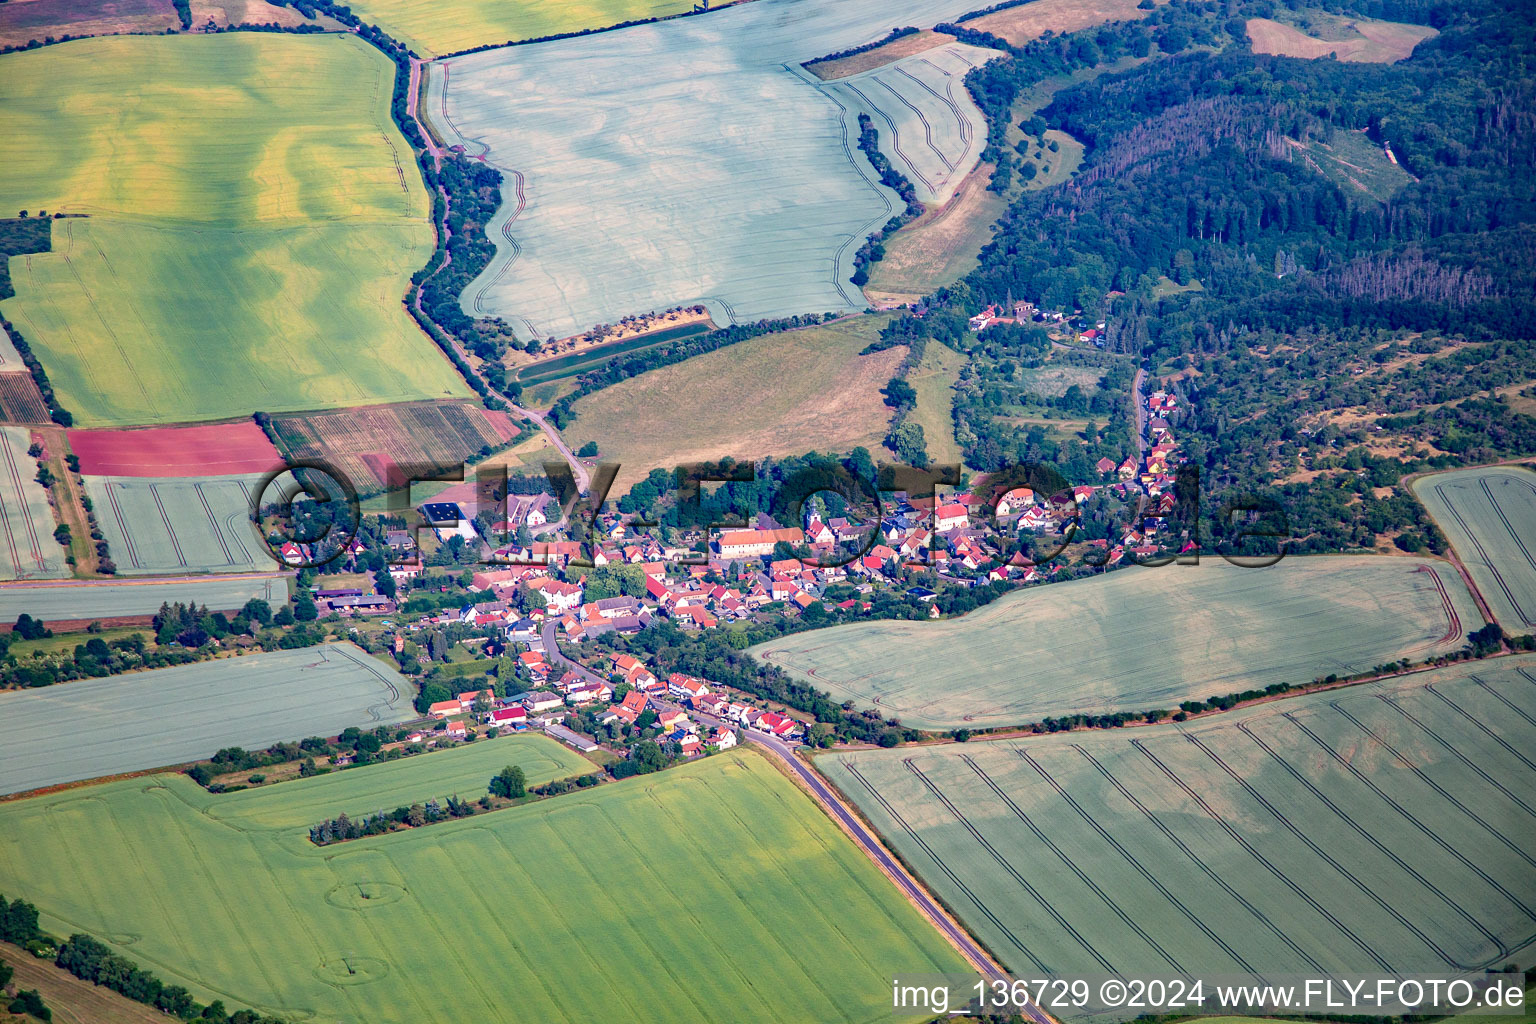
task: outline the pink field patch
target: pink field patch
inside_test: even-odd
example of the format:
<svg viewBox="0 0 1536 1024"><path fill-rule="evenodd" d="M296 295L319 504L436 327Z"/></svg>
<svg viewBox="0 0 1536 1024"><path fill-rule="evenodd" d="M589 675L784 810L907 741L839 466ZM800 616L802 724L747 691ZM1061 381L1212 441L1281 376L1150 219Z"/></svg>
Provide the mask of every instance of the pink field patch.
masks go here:
<svg viewBox="0 0 1536 1024"><path fill-rule="evenodd" d="M264 473L281 467L286 463L258 425L251 420L237 423L129 429L67 431L70 448L79 459L83 475L142 477L175 477Z"/></svg>
<svg viewBox="0 0 1536 1024"><path fill-rule="evenodd" d="M512 422L510 417L505 411L493 410L486 410L484 414L486 419L499 436L501 441L505 442L513 438L518 432L518 426Z"/></svg>

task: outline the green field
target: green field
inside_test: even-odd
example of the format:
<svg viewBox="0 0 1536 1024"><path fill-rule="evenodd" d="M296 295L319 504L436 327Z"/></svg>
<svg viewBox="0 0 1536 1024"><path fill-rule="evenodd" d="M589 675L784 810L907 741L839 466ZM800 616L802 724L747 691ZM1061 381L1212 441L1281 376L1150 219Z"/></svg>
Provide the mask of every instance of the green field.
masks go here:
<svg viewBox="0 0 1536 1024"><path fill-rule="evenodd" d="M424 263L433 246L426 193L405 143L387 115L394 66L377 51L354 36L235 35L98 38L9 55L0 85L0 131L9 143L0 168L0 210L63 211L89 215L56 222L51 253L10 260L15 296L0 305L32 343L77 424L116 425L226 418L233 415L468 394L453 369L403 312L400 302L410 274Z"/></svg>
<svg viewBox="0 0 1536 1024"><path fill-rule="evenodd" d="M1509 466L1465 470L1423 477L1415 481L1411 487L1448 538L1498 622L1508 633L1528 633L1536 623L1536 475L1526 468Z"/></svg>
<svg viewBox="0 0 1536 1024"><path fill-rule="evenodd" d="M47 490L35 481L37 461L28 455L30 431L23 427L0 426L0 580L59 578L70 575L65 560L66 551L53 537L56 521Z"/></svg>
<svg viewBox="0 0 1536 1024"><path fill-rule="evenodd" d="M1528 965L1536 937L1536 809L1530 797L1529 747L1536 741L1536 657L1523 656L1274 702L1187 724L1075 733L1029 739L825 754L816 763L850 797L904 858L1012 971L1027 977L1095 972L1192 974L1477 971L1511 962Z"/></svg>
<svg viewBox="0 0 1536 1024"><path fill-rule="evenodd" d="M522 767L530 787L553 780L598 772L597 766L570 748L537 732L488 739L382 764L351 768L334 775L295 780L248 790L208 804L203 813L235 828L283 829L309 826L343 812L354 818L412 803L457 796L470 801L485 793L489 778L508 764Z"/></svg>
<svg viewBox="0 0 1536 1024"><path fill-rule="evenodd" d="M207 577L183 580L93 581L35 585L29 584L0 587L0 621L13 622L23 612L46 621L106 619L127 616L152 616L165 602L189 602L207 606L212 611L236 611L252 598L262 598L274 607L289 601L288 578L272 575L243 574L239 576Z"/></svg>
<svg viewBox="0 0 1536 1024"><path fill-rule="evenodd" d="M400 803L430 795L442 754L413 758L395 769L389 789L360 792L376 766L219 798L181 776L158 776L0 805L0 891L34 900L52 931L88 930L170 982L289 1019L446 1022L498 1020L668 1022L872 1022L889 1020L890 972L962 971L963 962L844 835L759 754L733 751L676 769L463 820L320 849L309 843L305 826L316 810Z"/></svg>
<svg viewBox="0 0 1536 1024"><path fill-rule="evenodd" d="M1473 600L1450 565L1413 558L1345 557L1291 557L1269 568L1239 568L1208 556L1199 566L1127 567L1111 574L1020 591L963 617L936 622L888 621L848 625L794 634L751 648L751 652L843 700L852 699L918 728L994 727L1068 714L1175 708L1181 700L1206 698L1280 682L1303 683L1331 673L1350 675L1405 656L1417 660L1462 648L1465 632L1482 625Z"/></svg>
<svg viewBox="0 0 1536 1024"><path fill-rule="evenodd" d="M861 444L873 451L881 444L892 412L880 394L906 350L900 347L864 356L858 355L890 320L889 316L857 316L841 322L750 339L630 378L577 401L575 421L563 432L573 450L589 440L596 441L604 458L624 463L616 494L657 466L663 468L730 455L744 459L819 451L846 452Z"/></svg>
<svg viewBox="0 0 1536 1024"><path fill-rule="evenodd" d="M602 28L626 22L679 14L691 10L690 0L523 0L515 5L487 0L458 0L448 5L429 0L366 0L352 9L366 21L377 22L384 30L424 56L435 57L480 46Z"/></svg>

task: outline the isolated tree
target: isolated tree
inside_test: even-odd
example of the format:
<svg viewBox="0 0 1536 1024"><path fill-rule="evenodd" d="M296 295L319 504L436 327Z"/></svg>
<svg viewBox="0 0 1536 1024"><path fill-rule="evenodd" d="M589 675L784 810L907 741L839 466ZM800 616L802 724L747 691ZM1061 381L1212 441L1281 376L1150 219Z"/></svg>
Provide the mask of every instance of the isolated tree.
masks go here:
<svg viewBox="0 0 1536 1024"><path fill-rule="evenodd" d="M508 799L517 799L527 795L526 780L525 775L520 766L510 765L505 767L490 780L489 791L492 795Z"/></svg>

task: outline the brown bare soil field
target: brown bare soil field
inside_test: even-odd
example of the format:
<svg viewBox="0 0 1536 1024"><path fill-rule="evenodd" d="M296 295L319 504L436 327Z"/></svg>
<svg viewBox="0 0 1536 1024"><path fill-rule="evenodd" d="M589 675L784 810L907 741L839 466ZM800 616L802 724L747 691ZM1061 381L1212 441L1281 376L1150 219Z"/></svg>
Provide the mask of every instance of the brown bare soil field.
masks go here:
<svg viewBox="0 0 1536 1024"><path fill-rule="evenodd" d="M165 1024L170 1019L152 1008L128 999L110 990L77 978L45 959L40 959L10 943L0 942L0 958L14 969L13 989L36 989L52 1012L54 1024ZM31 1018L9 1018L18 1021Z"/></svg>
<svg viewBox="0 0 1536 1024"><path fill-rule="evenodd" d="M207 25L210 20L219 28L243 24L266 24L275 23L286 28L312 23L295 9L273 5L262 0L189 0L193 26L200 29Z"/></svg>
<svg viewBox="0 0 1536 1024"><path fill-rule="evenodd" d="M101 35L140 32L157 32L178 27L180 23L171 0L12 0L0 5L0 45L19 45L35 39L42 40L48 37Z"/></svg>
<svg viewBox="0 0 1536 1024"><path fill-rule="evenodd" d="M1434 29L1424 26L1360 19L1347 22L1342 26L1345 33L1353 31L1353 35L1333 40L1323 39L1307 34L1296 28L1273 20L1261 19L1248 19L1247 28L1254 52L1259 53L1304 58L1319 58L1335 52L1340 60L1359 62L1391 63L1407 58L1418 43L1437 34Z"/></svg>
<svg viewBox="0 0 1536 1024"><path fill-rule="evenodd" d="M965 23L965 27L994 34L1015 45L1020 45L1041 35L1048 30L1061 34L1072 32L1110 21L1140 20L1147 12L1137 9L1138 0L1037 0L1035 2L996 12Z"/></svg>
<svg viewBox="0 0 1536 1024"><path fill-rule="evenodd" d="M82 475L144 477L166 477L265 473L282 467L283 459L258 425L249 419L234 422L128 429L71 429L68 433L70 449L80 460Z"/></svg>
<svg viewBox="0 0 1536 1024"><path fill-rule="evenodd" d="M31 375L25 372L0 372L0 423L13 424L42 424L50 421L48 408Z"/></svg>
<svg viewBox="0 0 1536 1024"><path fill-rule="evenodd" d="M472 402L460 400L377 406L274 417L272 423L282 451L296 459L325 460L345 473L360 492L400 483L396 478L402 467L460 467L483 451L503 444L517 434L507 415L489 412Z"/></svg>
<svg viewBox="0 0 1536 1024"><path fill-rule="evenodd" d="M954 40L953 36L928 30L924 30L917 33L905 36L877 48L847 57L804 64L805 69L825 81L835 80L874 69Z"/></svg>
<svg viewBox="0 0 1536 1024"><path fill-rule="evenodd" d="M866 294L873 302L905 303L959 279L975 267L980 249L991 239L991 225L1004 213L1007 199L987 189L994 165L979 163L944 207L930 209L887 240L885 257L873 266Z"/></svg>
<svg viewBox="0 0 1536 1024"><path fill-rule="evenodd" d="M639 375L580 400L574 407L577 418L565 431L566 441L574 450L590 439L597 442L602 458L623 463L613 494L620 495L653 468L670 468L686 462L733 456L744 459L815 451L846 452L861 444L876 454L892 414L880 393L907 350L902 346L864 356L858 354L890 320L890 316L857 316L838 323L759 337Z"/></svg>

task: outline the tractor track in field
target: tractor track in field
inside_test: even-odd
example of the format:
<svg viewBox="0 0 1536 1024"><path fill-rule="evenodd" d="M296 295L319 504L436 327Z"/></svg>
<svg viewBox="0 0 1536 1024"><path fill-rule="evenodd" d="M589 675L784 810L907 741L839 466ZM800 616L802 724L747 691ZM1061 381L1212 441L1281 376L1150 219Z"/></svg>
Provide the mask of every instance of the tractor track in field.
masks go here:
<svg viewBox="0 0 1536 1024"><path fill-rule="evenodd" d="M198 482L193 485L195 491L216 539L224 555L227 565L235 565L229 546L225 540L216 516L212 509L205 492L203 482Z"/></svg>
<svg viewBox="0 0 1536 1024"><path fill-rule="evenodd" d="M1168 826L1160 815L1154 813L1082 745L1073 743L1073 748L1129 803L1154 827L1183 853L1187 859L1295 954L1315 970L1322 971L1322 965L1297 943L1265 913L1239 892L1218 872L1209 865L1174 832Z"/></svg>
<svg viewBox="0 0 1536 1024"><path fill-rule="evenodd" d="M1357 875L1320 846L1278 807L1248 782L1246 778L1192 733L1184 733L1185 740L1196 747L1224 773L1228 775L1248 797L1258 803L1289 833L1317 857L1346 879L1363 895L1446 961L1460 968L1471 970L1471 965L1462 964Z"/></svg>
<svg viewBox="0 0 1536 1024"><path fill-rule="evenodd" d="M1418 573L1427 573L1431 578L1439 594L1443 609L1447 617L1447 630L1439 639L1430 644L1409 649L1410 652L1453 642L1463 634L1462 625L1448 591L1438 573L1431 565L1422 564L1411 572Z"/></svg>
<svg viewBox="0 0 1536 1024"><path fill-rule="evenodd" d="M949 171L955 171L955 164L940 149L934 140L932 126L923 111L908 100L886 81L879 78L873 78L872 81L878 84L888 92L900 103L916 115L923 129L927 148L936 155ZM908 74L907 77L916 82L919 81Z"/></svg>
<svg viewBox="0 0 1536 1024"><path fill-rule="evenodd" d="M1476 550L1481 560L1482 566L1487 569L1506 599L1526 626L1536 625L1536 621L1526 611L1515 596L1513 591L1484 547L1476 532L1472 529L1455 505L1450 499L1441 485L1435 484L1435 492ZM1495 501L1494 506L1496 513L1500 512Z"/></svg>
<svg viewBox="0 0 1536 1024"><path fill-rule="evenodd" d="M902 146L899 130L890 115L856 86L845 83L845 87L856 95L885 122L890 132L893 149L909 171L933 193L937 194L937 190L930 179L920 171ZM923 118L923 125L927 128L927 121Z"/></svg>
<svg viewBox="0 0 1536 1024"><path fill-rule="evenodd" d="M1206 925L1204 921L1185 904L1107 830L1037 761L1022 748L1016 748L1017 755L1031 766L1096 834L1113 849L1151 886L1180 911L1185 918L1245 970L1255 974L1259 973L1251 964ZM1025 816L1010 797L967 755L962 755L961 760L967 763L1022 821ZM1163 952L1156 943L1150 943L1156 948ZM1175 969L1184 970L1176 963ZM1172 962L1172 958L1162 954Z"/></svg>
<svg viewBox="0 0 1536 1024"><path fill-rule="evenodd" d="M0 521L3 525L7 548L10 554L12 566L19 575L22 571L22 562L12 527L10 504L0 499ZM25 497L21 489L21 484L17 476L12 452L8 443L0 439L0 445L4 450L9 473L15 487L15 493L21 504L18 514L23 518L27 518L25 506Z"/></svg>
<svg viewBox="0 0 1536 1024"><path fill-rule="evenodd" d="M1536 817L1536 809L1491 776L1456 747L1411 713L1401 707L1389 694L1377 694L1377 698L1398 713L1439 744L1462 764L1490 786L1496 789L1531 816Z"/></svg>
<svg viewBox="0 0 1536 1024"><path fill-rule="evenodd" d="M106 492L108 501L118 525L132 566L136 568L143 568L138 558L135 546L118 502L115 491L117 486L114 482L109 480L106 484Z"/></svg>
<svg viewBox="0 0 1536 1024"><path fill-rule="evenodd" d="M1447 894L1358 823L1347 811L1300 773L1261 738L1251 730L1246 722L1238 722L1237 729L1284 770L1292 779L1332 812L1342 822L1426 890L1431 893L1499 950L1499 957L1508 957L1509 950L1502 941ZM1492 879L1478 871L1483 880L1509 898L1514 899ZM1375 734L1365 730L1375 739Z"/></svg>
<svg viewBox="0 0 1536 1024"><path fill-rule="evenodd" d="M1047 967L1006 924L1001 921L978 895L971 889L906 820L864 776L851 761L844 761L844 767L874 798L891 817L971 902L1019 951L1023 953L1038 970L1047 971Z"/></svg>
<svg viewBox="0 0 1536 1024"><path fill-rule="evenodd" d="M1144 741L1133 739L1130 745L1152 762L1160 772L1192 801L1234 842L1242 848L1284 886L1361 950L1383 971L1390 972L1392 967L1376 948L1359 935L1260 851L1184 780L1153 753Z"/></svg>
<svg viewBox="0 0 1536 1024"><path fill-rule="evenodd" d="M165 507L157 485L151 485L149 488L162 522L165 527L179 566L183 568L187 567L187 562Z"/></svg>
<svg viewBox="0 0 1536 1024"><path fill-rule="evenodd" d="M1008 808L1016 818L1072 872L1121 922L1138 935L1176 971L1184 972L1185 968L1150 935L1052 840L1047 833L1039 828L974 760L967 755L961 755L961 759ZM1020 754L1060 795L1066 796L1060 787L1021 750ZM1087 944L1074 930L1072 934ZM905 759L910 766L912 759Z"/></svg>
<svg viewBox="0 0 1536 1024"><path fill-rule="evenodd" d="M1522 762L1529 770L1536 771L1536 764L1509 744L1501 737L1491 731L1479 720L1434 687L1433 683L1426 683L1423 688L1427 692L1441 701L1466 720L1499 746Z"/></svg>
<svg viewBox="0 0 1536 1024"><path fill-rule="evenodd" d="M905 768L918 779L931 795L939 801L966 831L974 842L983 848L1014 882L1030 894L1041 907L1068 934L1106 971L1113 973L1115 969L1112 963L1050 903L1042 893L998 851L946 795L919 769L911 758L905 758L902 762Z"/></svg>

